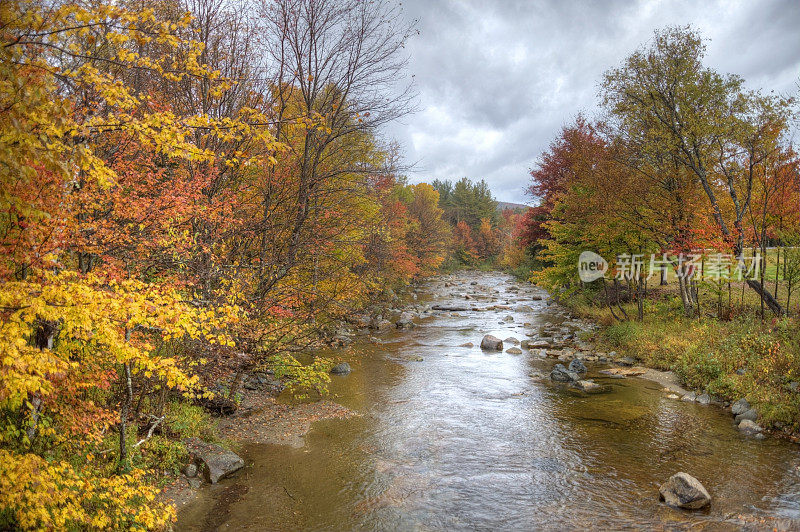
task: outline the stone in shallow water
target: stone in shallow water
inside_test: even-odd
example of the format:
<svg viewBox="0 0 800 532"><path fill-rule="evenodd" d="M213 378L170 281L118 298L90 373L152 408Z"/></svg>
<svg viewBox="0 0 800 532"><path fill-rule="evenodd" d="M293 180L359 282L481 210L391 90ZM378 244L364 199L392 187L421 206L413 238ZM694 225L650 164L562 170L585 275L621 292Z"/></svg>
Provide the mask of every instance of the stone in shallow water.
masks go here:
<svg viewBox="0 0 800 532"><path fill-rule="evenodd" d="M747 420L754 422L758 420L758 413L755 409L751 408L750 409L740 414L735 417L735 423L739 424L744 421Z"/></svg>
<svg viewBox="0 0 800 532"><path fill-rule="evenodd" d="M522 354L522 350L521 349L516 347L513 347L506 350L506 353L511 354L516 354L514 355Z"/></svg>
<svg viewBox="0 0 800 532"><path fill-rule="evenodd" d="M571 361L568 367L568 370L575 373L582 374L587 372L587 369L584 364L581 360L576 358Z"/></svg>
<svg viewBox="0 0 800 532"><path fill-rule="evenodd" d="M753 421L748 419L745 419L740 422L738 426L739 430L743 433L747 435L756 435L762 433L762 427Z"/></svg>
<svg viewBox="0 0 800 532"><path fill-rule="evenodd" d="M335 365L330 371L331 374L340 375L348 375L351 371L351 366L346 362Z"/></svg>
<svg viewBox="0 0 800 532"><path fill-rule="evenodd" d="M560 382L571 382L578 381L579 377L577 373L569 371L561 364L556 364L551 372L550 376L553 381Z"/></svg>
<svg viewBox="0 0 800 532"><path fill-rule="evenodd" d="M480 345L481 349L488 350L503 351L503 341L496 337L492 335L485 335L482 340Z"/></svg>
<svg viewBox="0 0 800 532"><path fill-rule="evenodd" d="M665 483L659 489L660 498L665 501L666 505L686 509L699 509L709 505L711 501L711 497L708 492L700 482L692 476L683 472L679 472L674 475Z"/></svg>

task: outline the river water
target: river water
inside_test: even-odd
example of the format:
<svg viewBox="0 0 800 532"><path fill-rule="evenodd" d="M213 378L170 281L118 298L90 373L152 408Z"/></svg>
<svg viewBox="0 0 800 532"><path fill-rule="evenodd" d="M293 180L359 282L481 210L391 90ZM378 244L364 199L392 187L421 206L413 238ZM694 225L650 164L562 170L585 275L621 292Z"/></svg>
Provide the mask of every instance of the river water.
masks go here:
<svg viewBox="0 0 800 532"><path fill-rule="evenodd" d="M316 422L301 448L282 445L248 445L242 452L249 466L234 477L202 489L197 499L180 512L178 530L490 530L635 529L640 528L709 530L794 528L800 515L800 460L797 446L772 438L756 440L739 434L730 415L720 408L670 400L659 384L637 378L613 379L597 372L607 366L588 363L589 377L606 386L607 393L589 395L530 376L533 372L547 374L556 362L525 350L522 355L482 352L478 345L484 333L524 339L548 325L564 323L566 311L548 303L544 292L499 273L463 273L427 282L420 290L420 305L456 303L482 307L507 303L510 309L456 312L429 312L415 329L387 333L381 345L359 344L350 376L333 377L331 399L361 414L348 419ZM709 509L692 512L670 509L658 501L658 486L678 470L698 477L714 498ZM477 347L456 347L470 341Z"/></svg>

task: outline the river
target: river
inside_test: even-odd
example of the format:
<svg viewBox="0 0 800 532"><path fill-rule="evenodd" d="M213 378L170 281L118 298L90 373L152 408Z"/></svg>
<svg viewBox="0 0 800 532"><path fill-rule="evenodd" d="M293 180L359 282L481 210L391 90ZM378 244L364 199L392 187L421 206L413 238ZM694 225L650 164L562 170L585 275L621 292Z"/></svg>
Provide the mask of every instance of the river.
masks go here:
<svg viewBox="0 0 800 532"><path fill-rule="evenodd" d="M800 459L795 445L770 437L760 441L739 434L729 413L718 407L671 400L659 384L639 378L614 379L598 372L607 365L587 363L590 378L605 386L608 392L590 395L530 376L537 372L547 375L556 361L525 350L522 355L482 351L478 346L483 334L524 339L550 324L573 323L559 305L548 305L546 293L502 273L461 273L434 279L419 287L419 305L454 304L484 307L507 303L510 309L456 312L428 312L414 329L393 331L381 336L382 344L359 343L350 359L352 374L332 377L331 399L360 414L349 419L317 421L300 448L284 445L248 445L242 450L249 467L217 485L207 487L179 513L178 530L438 530L626 529L639 528L710 530L792 528L800 517ZM670 509L658 501L658 486L678 470L700 479L714 499L709 509L692 512ZM470 341L475 347L456 347Z"/></svg>

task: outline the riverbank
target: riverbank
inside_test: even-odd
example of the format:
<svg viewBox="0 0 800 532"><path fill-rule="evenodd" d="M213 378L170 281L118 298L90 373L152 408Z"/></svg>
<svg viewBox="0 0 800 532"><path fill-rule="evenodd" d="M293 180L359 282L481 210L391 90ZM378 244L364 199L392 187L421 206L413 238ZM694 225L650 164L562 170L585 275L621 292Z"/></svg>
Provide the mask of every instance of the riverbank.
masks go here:
<svg viewBox="0 0 800 532"><path fill-rule="evenodd" d="M797 372L800 365L800 350L796 320L787 318L762 321L756 317L739 316L727 321L714 318L687 319L657 304L651 306L642 321L616 321L607 308L589 304L578 296L561 302L577 315L598 325L594 340L601 349L613 350L622 356L634 358L643 365L657 370L674 372L681 384L692 391L692 396L728 409L738 401L745 400L754 411L749 414L767 432L796 443L800 441L800 376ZM629 308L629 315L634 315L634 310Z"/></svg>

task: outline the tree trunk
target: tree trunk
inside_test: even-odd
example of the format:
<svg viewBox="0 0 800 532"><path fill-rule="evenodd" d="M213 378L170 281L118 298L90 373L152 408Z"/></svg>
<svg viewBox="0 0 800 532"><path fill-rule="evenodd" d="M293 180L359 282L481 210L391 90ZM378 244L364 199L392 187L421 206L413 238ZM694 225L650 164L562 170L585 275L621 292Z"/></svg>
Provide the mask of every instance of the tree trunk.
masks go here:
<svg viewBox="0 0 800 532"><path fill-rule="evenodd" d="M784 310L780 304L769 291L765 289L761 283L757 280L747 279L746 284L757 293L758 293L762 300L775 315L779 316L784 314Z"/></svg>

